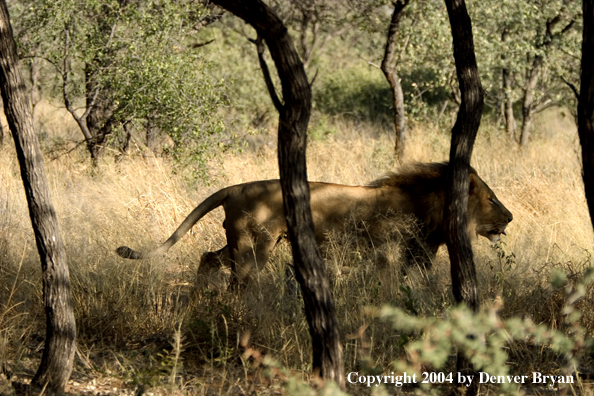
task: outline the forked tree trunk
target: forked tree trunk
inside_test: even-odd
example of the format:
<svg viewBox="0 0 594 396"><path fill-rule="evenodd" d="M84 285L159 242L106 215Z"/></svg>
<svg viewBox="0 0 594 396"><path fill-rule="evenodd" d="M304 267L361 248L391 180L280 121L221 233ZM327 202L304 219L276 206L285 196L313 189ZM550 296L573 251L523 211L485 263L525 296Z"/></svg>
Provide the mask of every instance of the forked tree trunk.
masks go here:
<svg viewBox="0 0 594 396"><path fill-rule="evenodd" d="M480 123L484 104L484 93L481 84L475 57L471 22L464 0L446 0L453 41L454 55L461 96L461 105L453 128L450 155L450 166L448 172L448 187L446 195L446 211L445 218L447 226L446 241L451 264L452 286L456 301L460 303L464 302L476 313L479 307L476 272L470 240L467 228L467 213L470 161L474 143ZM468 359L458 355L458 372L475 372ZM471 387L465 389L466 395L476 395L478 390L476 380Z"/></svg>
<svg viewBox="0 0 594 396"><path fill-rule="evenodd" d="M540 53L539 55L535 55L530 69L528 72L526 84L524 88L524 96L522 106L523 117L520 138L520 145L524 146L528 144L533 120L534 114L539 112L550 106L552 102L550 99L544 102L535 102L534 97L534 93L538 84L539 78L544 66L544 62L546 54L552 47L554 42L565 36L573 29L575 22L573 18L564 26L560 29L556 29L564 19L563 15L566 11L567 6L575 0L562 0L561 8L559 9L558 14L551 17L545 21L546 25L542 44L537 47Z"/></svg>
<svg viewBox="0 0 594 396"><path fill-rule="evenodd" d="M400 0L395 2L390 25L388 31L383 61L382 60L381 68L391 88L393 100L393 105L395 133L395 154L397 161L401 161L403 158L406 140L406 122L404 104L404 97L395 59L396 39L400 20L404 9L408 4L409 0Z"/></svg>
<svg viewBox="0 0 594 396"><path fill-rule="evenodd" d="M70 295L69 276L64 246L49 192L42 156L36 136L34 132L28 95L22 76L5 0L0 0L0 86L6 115L9 127L13 135L37 246L40 257L43 274L43 298L46 315L46 339L40 366L32 381L32 388L45 388L45 393L62 393L72 371L75 348L75 324Z"/></svg>
<svg viewBox="0 0 594 396"><path fill-rule="evenodd" d="M213 0L214 3L230 11L254 27L260 37L264 39L275 63L282 86L283 105L271 90L273 101L280 113L278 147L281 184L283 195L285 215L292 248L297 280L301 286L308 323L312 340L313 360L313 371L325 379L334 381L344 388L345 381L340 340L335 310L329 282L326 276L322 258L315 238L313 221L309 203L310 195L306 175L306 159L305 154L307 129L311 110L311 91L303 66L286 28L274 12L260 0Z"/></svg>
<svg viewBox="0 0 594 396"><path fill-rule="evenodd" d="M594 50L594 1L583 0L583 35L581 69L581 81L578 106L578 132L582 149L583 177L586 197L589 209L591 220L594 224Z"/></svg>

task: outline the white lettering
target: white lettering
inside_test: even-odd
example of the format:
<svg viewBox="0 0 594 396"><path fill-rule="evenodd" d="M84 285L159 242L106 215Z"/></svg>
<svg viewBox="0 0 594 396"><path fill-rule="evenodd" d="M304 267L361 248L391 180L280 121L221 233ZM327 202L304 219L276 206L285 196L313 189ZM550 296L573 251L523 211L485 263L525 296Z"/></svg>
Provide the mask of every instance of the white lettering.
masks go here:
<svg viewBox="0 0 594 396"><path fill-rule="evenodd" d="M351 375L353 375L358 376L358 372L350 372L347 377L348 382L352 384L356 383L356 381L351 380Z"/></svg>

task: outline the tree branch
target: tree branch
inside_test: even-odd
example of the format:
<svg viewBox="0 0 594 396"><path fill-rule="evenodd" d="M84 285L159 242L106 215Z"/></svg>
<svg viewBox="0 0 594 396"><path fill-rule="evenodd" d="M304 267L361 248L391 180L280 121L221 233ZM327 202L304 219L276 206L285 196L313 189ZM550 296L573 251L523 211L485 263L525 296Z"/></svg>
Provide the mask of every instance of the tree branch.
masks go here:
<svg viewBox="0 0 594 396"><path fill-rule="evenodd" d="M578 99L579 101L579 93L577 89L573 84L568 81L562 76L559 77L563 80L563 81L573 92L577 100Z"/></svg>
<svg viewBox="0 0 594 396"><path fill-rule="evenodd" d="M199 48L205 46L214 42L215 40L216 39L212 39L205 42L197 43L192 45L191 48Z"/></svg>
<svg viewBox="0 0 594 396"><path fill-rule="evenodd" d="M64 49L63 54L62 91L64 103L66 108L75 120L79 126L85 138L85 140L90 141L92 137L88 128L86 124L86 117L84 118L78 116L70 101L67 88L68 84L68 80L70 71L68 54L69 42L69 31L65 26L64 31ZM85 114L87 113L85 110Z"/></svg>
<svg viewBox="0 0 594 396"><path fill-rule="evenodd" d="M255 44L257 48L259 62L263 73L266 85L274 105L278 112L281 113L284 111L284 107L277 94L272 80L270 74L268 67L264 58L264 53L265 49L262 37L259 34L256 39L249 39L249 41Z"/></svg>

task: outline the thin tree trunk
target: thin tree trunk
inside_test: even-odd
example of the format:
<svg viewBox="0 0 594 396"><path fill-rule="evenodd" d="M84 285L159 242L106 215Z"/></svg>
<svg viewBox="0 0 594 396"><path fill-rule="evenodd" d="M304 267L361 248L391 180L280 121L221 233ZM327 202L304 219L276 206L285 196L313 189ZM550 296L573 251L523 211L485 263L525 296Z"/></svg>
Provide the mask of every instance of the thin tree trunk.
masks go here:
<svg viewBox="0 0 594 396"><path fill-rule="evenodd" d="M529 73L527 84L524 91L524 96L522 106L522 114L523 116L521 133L520 138L520 145L523 146L527 145L529 140L530 130L532 126L535 105L534 102L534 92L538 83L538 79L543 65L544 60L542 56L536 55Z"/></svg>
<svg viewBox="0 0 594 396"><path fill-rule="evenodd" d="M157 145L157 141L158 129L157 127L150 123L146 126L146 144L149 150L155 155L157 155L157 151L156 149Z"/></svg>
<svg viewBox="0 0 594 396"><path fill-rule="evenodd" d="M13 135L37 246L40 257L43 274L43 298L46 315L46 339L40 366L32 381L32 388L45 388L47 393L62 393L72 371L75 348L75 324L70 294L69 275L64 246L49 192L42 156L33 127L30 104L22 76L5 0L0 0L0 62L1 66L0 83L6 116Z"/></svg>
<svg viewBox="0 0 594 396"><path fill-rule="evenodd" d="M513 111L512 88L512 77L511 72L507 66L502 69L502 81L504 97L504 111L503 111L505 122L506 131L510 140L515 141L516 137L516 123ZM509 35L507 29L504 29L502 36L502 42L507 42ZM504 52L502 56L505 64L507 57Z"/></svg>
<svg viewBox="0 0 594 396"><path fill-rule="evenodd" d="M450 165L448 173L448 187L446 195L446 212L445 217L447 226L446 239L451 265L452 287L456 302L465 303L475 312L479 311L479 301L476 272L470 240L467 228L467 213L470 161L474 143L480 123L484 102L484 92L481 84L475 57L471 22L464 0L445 0L452 32L455 62L461 95L461 103L458 115L452 131L452 139L450 153ZM469 373L475 371L467 358L458 354L458 371ZM477 382L465 390L467 395L476 395L478 390Z"/></svg>
<svg viewBox="0 0 594 396"><path fill-rule="evenodd" d="M42 95L39 78L40 76L40 69L38 61L34 57L31 61L30 70L30 78L31 88L30 92L32 113L32 118L35 122L35 112L37 105L42 99Z"/></svg>
<svg viewBox="0 0 594 396"><path fill-rule="evenodd" d="M391 88L393 100L394 121L395 131L395 155L398 162L403 159L406 140L406 123L404 105L404 98L399 75L398 77L396 61L394 56L396 48L396 39L399 23L404 9L408 4L409 0L395 2L390 25L388 31L385 50L381 68Z"/></svg>
<svg viewBox="0 0 594 396"><path fill-rule="evenodd" d="M109 101L105 96L105 90L97 86L92 73L93 66L98 67L99 61L95 61L95 65L86 64L85 69L85 73L86 105L90 110L85 120L91 139L87 141L87 146L91 156L93 165L97 166L100 159L104 152L104 145L108 136L112 133L113 119L113 107ZM103 27L104 31L109 31L109 27Z"/></svg>
<svg viewBox="0 0 594 396"><path fill-rule="evenodd" d="M279 112L279 164L285 214L292 248L297 279L301 286L307 320L309 324L312 341L313 359L313 371L325 379L335 381L343 388L345 383L344 371L338 325L330 285L325 273L323 262L315 237L313 221L309 204L310 197L306 174L306 135L311 109L311 92L305 71L286 28L273 11L260 0L213 0L214 3L230 11L254 27L267 44L281 81L284 104L281 105L273 90L270 93Z"/></svg>
<svg viewBox="0 0 594 396"><path fill-rule="evenodd" d="M310 48L308 44L307 33L309 26L312 20L313 11L312 9L313 5L304 4L300 8L302 15L299 41L301 53L301 59L303 60L304 66L308 64L310 60L309 55L311 55ZM312 45L315 45L315 41Z"/></svg>
<svg viewBox="0 0 594 396"><path fill-rule="evenodd" d="M510 140L515 141L516 139L516 122L513 110L513 101L511 96L512 94L512 89L511 85L512 79L509 69L503 69L502 74L503 86L505 98L504 101L504 113L506 132Z"/></svg>
<svg viewBox="0 0 594 396"><path fill-rule="evenodd" d="M583 177L586 197L589 209L591 220L594 225L594 50L594 2L585 0L583 3L583 35L581 69L581 81L578 106L578 132L582 149Z"/></svg>

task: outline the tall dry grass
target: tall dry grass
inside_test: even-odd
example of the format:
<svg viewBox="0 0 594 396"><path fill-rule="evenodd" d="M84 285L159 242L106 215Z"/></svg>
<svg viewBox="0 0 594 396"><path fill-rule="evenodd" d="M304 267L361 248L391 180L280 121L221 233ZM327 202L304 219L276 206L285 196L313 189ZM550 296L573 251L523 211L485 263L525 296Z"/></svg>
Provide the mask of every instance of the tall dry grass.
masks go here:
<svg viewBox="0 0 594 396"><path fill-rule="evenodd" d="M123 244L145 251L163 242L197 203L223 186L254 180L278 177L274 135L260 136L259 146L223 155L221 167L208 186L190 187L183 177L172 173L169 160L136 153L115 160L109 152L99 169L92 168L83 148L46 163L50 187L67 250L78 329L79 352L74 378L80 381L101 375L120 379L127 387L166 385L194 394L207 394L210 386L233 395L238 388L257 390L266 384L242 361L240 339L249 332L251 344L295 372L306 373L310 370L310 348L308 330L300 299L286 275L286 264L291 258L287 243L277 247L269 264L242 295L227 293L221 287L229 273L207 281L196 276L201 253L225 246L221 208L208 215L164 257L137 262L120 259L113 250ZM552 269L562 269L574 276L591 264L590 255L594 239L583 193L575 125L557 111L544 114L537 124L535 139L527 149L517 149L499 129L487 126L479 132L472 164L515 216L502 242L495 250L483 237L474 246L482 300L487 305L498 296L503 296L502 316L531 316L535 322L557 327L562 323L562 295L548 284ZM405 354L389 325L365 315L365 309L390 303L417 314L444 315L453 303L447 254L442 247L433 269L404 276L397 262L388 263L347 236L334 236L325 247L326 262L333 289L342 335L347 372L363 365L388 367L389 362ZM13 147L9 143L0 150L0 364L25 377L33 373L44 333L39 263ZM362 185L394 169L391 135L368 124L336 119L333 123L338 133L309 143L308 168L310 180ZM444 161L448 156L449 134L436 128L419 127L412 129L405 158L410 161ZM46 150L74 136L72 123L62 112L42 111L38 123ZM531 360L512 355L514 370L555 368L556 360L537 353ZM584 301L582 323L591 335L594 326L591 294ZM397 252L389 246L381 254L397 259ZM353 334L366 325L365 342Z"/></svg>

